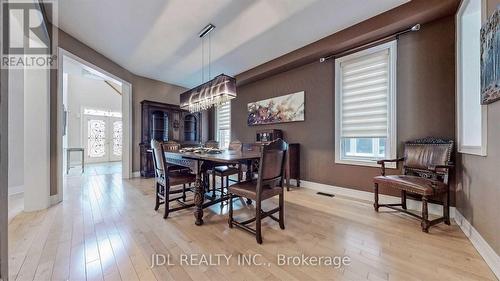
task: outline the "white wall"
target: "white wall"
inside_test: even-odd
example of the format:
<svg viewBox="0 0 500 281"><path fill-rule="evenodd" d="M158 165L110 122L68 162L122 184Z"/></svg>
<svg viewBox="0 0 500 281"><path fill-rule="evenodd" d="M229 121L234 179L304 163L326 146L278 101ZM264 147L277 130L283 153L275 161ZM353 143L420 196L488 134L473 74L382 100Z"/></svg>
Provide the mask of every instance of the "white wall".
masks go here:
<svg viewBox="0 0 500 281"><path fill-rule="evenodd" d="M8 179L9 195L21 192L23 191L24 179L24 107L24 71L21 69L9 69L9 89L8 93L9 97L8 104L9 108L8 117L8 141L9 145L8 156L9 157L8 170L9 175Z"/></svg>
<svg viewBox="0 0 500 281"><path fill-rule="evenodd" d="M84 147L83 138L83 120L82 111L84 107L121 112L121 104L122 98L120 94L119 94L103 81L89 78L80 75L68 74L67 85L67 99L68 119L67 142L67 147ZM71 156L71 163L82 161L79 153L73 153Z"/></svg>
<svg viewBox="0 0 500 281"><path fill-rule="evenodd" d="M34 211L47 208L50 204L50 103L49 80L49 69L25 69L24 74L24 190L24 205L25 211Z"/></svg>

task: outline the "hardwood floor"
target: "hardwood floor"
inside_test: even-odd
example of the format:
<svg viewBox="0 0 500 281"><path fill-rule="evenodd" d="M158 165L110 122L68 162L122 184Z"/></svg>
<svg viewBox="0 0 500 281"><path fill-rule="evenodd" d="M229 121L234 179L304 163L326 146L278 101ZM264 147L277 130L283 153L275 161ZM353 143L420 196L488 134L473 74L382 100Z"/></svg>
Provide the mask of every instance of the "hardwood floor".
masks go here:
<svg viewBox="0 0 500 281"><path fill-rule="evenodd" d="M205 225L196 227L191 209L173 213L164 221L162 217L163 206L158 213L154 211L153 183L151 179L122 180L119 174L73 176L66 178L65 200L61 204L40 212L18 214L9 224L10 280L259 280L495 280L493 274L465 236L456 225L433 227L429 234L422 233L418 222L411 218L393 213L375 213L370 203L342 197L330 198L319 196L307 189L294 190L286 193L285 230L280 230L277 222L265 220L263 226L264 243L258 246L254 237L240 230L228 228L226 210L218 205L205 211ZM277 265L277 254L320 256L348 256L353 262L339 270L330 266L311 266ZM181 254L232 254L230 265L208 266L180 266ZM266 265L237 266L237 255L261 254L256 261ZM150 267L152 254L170 255L172 265ZM235 217L250 215L253 209L240 201ZM273 200L264 206L269 208L277 204Z"/></svg>

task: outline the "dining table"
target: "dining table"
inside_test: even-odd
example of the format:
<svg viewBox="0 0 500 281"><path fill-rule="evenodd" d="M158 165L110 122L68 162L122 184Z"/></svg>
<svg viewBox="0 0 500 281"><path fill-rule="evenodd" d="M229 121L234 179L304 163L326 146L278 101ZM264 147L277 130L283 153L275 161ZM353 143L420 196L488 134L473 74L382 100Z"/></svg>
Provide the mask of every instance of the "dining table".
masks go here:
<svg viewBox="0 0 500 281"><path fill-rule="evenodd" d="M218 153L211 153L207 152L203 153L195 152L187 152L181 150L177 151L165 151L165 159L167 163L181 166L189 168L196 174L196 179L194 189L194 197L195 211L194 209L195 224L199 226L203 225L203 209L229 199L229 196L222 193L217 199L210 196L204 196L209 183L208 177L206 174L208 170L218 165L242 164L246 164L247 169L246 174L246 179L252 179L253 175L252 167L254 162L260 160L261 153L258 151L223 150Z"/></svg>

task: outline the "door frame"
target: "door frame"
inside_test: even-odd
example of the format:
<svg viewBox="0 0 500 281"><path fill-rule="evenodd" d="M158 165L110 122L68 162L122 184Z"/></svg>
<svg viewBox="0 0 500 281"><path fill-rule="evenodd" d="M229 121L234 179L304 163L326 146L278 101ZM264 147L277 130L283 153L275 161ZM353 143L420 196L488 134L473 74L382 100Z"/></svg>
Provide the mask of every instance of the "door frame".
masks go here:
<svg viewBox="0 0 500 281"><path fill-rule="evenodd" d="M0 152L0 280L8 280L8 70L3 68L0 72Z"/></svg>
<svg viewBox="0 0 500 281"><path fill-rule="evenodd" d="M57 106L58 110L57 115L57 161L58 165L57 182L57 189L58 191L56 200L60 202L63 198L63 164L64 148L62 147L63 127L63 116L64 112L63 103L63 65L64 57L68 57L107 76L122 83L122 120L123 132L122 177L126 179L132 177L132 155L133 151L132 146L132 126L133 122L132 117L132 84L115 75L112 74L93 64L58 46L58 77Z"/></svg>

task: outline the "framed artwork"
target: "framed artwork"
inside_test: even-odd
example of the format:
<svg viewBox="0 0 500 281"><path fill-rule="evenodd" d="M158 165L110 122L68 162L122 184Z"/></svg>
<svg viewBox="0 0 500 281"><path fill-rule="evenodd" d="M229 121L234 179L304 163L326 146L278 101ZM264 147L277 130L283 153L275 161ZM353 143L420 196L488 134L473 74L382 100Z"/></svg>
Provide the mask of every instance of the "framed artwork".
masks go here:
<svg viewBox="0 0 500 281"><path fill-rule="evenodd" d="M500 20L500 8L497 9L490 17L486 23L482 26L480 35L481 41L481 49L480 53L481 59L481 104L488 104L500 100Z"/></svg>
<svg viewBox="0 0 500 281"><path fill-rule="evenodd" d="M304 91L272 98L250 103L247 105L248 113L248 126L280 123L301 121L305 120L304 116L305 108Z"/></svg>

